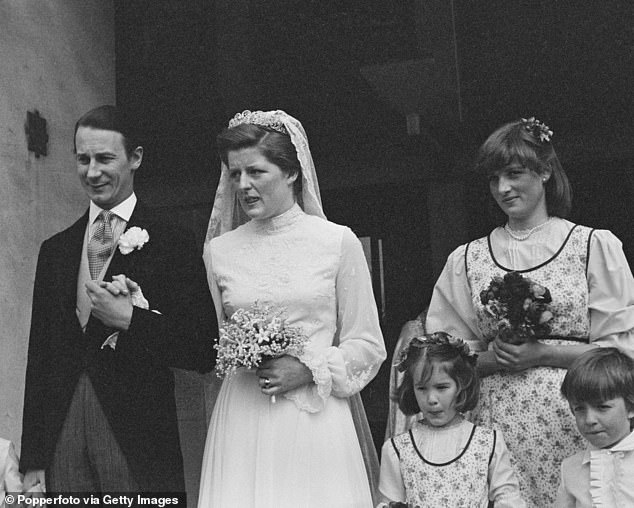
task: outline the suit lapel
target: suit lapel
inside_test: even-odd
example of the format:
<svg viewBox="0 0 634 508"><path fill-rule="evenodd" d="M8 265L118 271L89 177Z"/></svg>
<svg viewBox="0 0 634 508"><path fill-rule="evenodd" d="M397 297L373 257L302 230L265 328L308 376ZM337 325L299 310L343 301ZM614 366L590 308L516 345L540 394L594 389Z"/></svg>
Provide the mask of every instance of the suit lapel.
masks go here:
<svg viewBox="0 0 634 508"><path fill-rule="evenodd" d="M126 255L122 254L115 244L115 251L104 278L107 281L111 280L114 275L120 274L124 274L131 277L136 272L137 264L143 256L139 256L139 251L135 250ZM151 230L151 220L147 210L141 203L137 202L134 210L126 226L124 232L135 226L147 230Z"/></svg>
<svg viewBox="0 0 634 508"><path fill-rule="evenodd" d="M77 284L83 244L88 218L88 210L82 217L63 233L59 237L60 244L58 249L59 261L56 266L59 267L57 271L57 286L59 290L59 301L64 312L71 310L75 313L77 294Z"/></svg>

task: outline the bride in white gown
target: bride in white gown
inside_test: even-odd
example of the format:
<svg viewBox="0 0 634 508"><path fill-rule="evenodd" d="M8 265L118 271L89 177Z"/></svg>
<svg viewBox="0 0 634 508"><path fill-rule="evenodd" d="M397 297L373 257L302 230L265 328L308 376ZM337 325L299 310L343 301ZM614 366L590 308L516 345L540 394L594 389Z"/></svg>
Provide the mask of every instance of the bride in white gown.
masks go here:
<svg viewBox="0 0 634 508"><path fill-rule="evenodd" d="M219 324L238 309L251 307L255 302L283 309L289 325L301 328L310 341L300 359L288 356L270 360L260 369L241 369L224 379L212 414L204 454L198 507L367 508L372 506L371 490L362 449L373 451L369 432L359 433L359 421L365 421L362 412L353 412L359 405L359 392L375 376L386 355L367 265L360 243L350 229L327 221L323 213L314 167L303 128L299 122L282 111L239 113L217 139L223 165L204 250L204 257Z"/></svg>

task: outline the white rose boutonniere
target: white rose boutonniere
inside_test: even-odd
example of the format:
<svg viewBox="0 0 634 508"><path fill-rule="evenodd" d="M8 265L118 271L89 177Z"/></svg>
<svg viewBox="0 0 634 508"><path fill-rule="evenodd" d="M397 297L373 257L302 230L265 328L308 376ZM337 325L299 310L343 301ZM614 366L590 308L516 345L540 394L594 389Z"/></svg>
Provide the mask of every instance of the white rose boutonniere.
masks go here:
<svg viewBox="0 0 634 508"><path fill-rule="evenodd" d="M123 255L127 255L135 249L140 250L149 240L149 235L147 231L136 226L130 228L119 237L118 244L119 250Z"/></svg>

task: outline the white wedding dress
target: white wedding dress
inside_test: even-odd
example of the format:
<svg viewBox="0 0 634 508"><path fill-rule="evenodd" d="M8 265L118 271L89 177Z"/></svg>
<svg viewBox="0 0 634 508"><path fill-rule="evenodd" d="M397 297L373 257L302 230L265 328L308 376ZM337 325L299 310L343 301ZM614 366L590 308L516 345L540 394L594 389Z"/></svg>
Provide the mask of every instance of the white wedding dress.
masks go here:
<svg viewBox="0 0 634 508"><path fill-rule="evenodd" d="M215 238L206 245L204 256L219 323L238 309L251 307L256 302L284 309L289 325L300 327L311 340L301 360L311 369L315 382L277 397L275 402L262 393L254 370L241 369L224 380L212 414L203 460L199 507L227 508L310 508L368 508L372 506L370 487L347 397L360 391L376 374L386 355L367 266L360 242L349 229L305 213L296 205L282 215L263 221L253 221Z"/></svg>

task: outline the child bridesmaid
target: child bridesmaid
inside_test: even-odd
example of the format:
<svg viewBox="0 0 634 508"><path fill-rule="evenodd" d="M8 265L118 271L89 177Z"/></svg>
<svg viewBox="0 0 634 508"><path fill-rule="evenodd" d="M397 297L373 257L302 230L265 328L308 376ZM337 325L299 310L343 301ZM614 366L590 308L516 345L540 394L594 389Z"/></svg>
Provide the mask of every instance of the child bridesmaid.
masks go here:
<svg viewBox="0 0 634 508"><path fill-rule="evenodd" d="M486 508L491 500L496 508L522 508L526 506L520 496L518 482L509 460L509 453L500 432L474 425L466 420L461 413L472 410L477 404L479 393L479 380L475 369L476 357L464 342L443 332L438 332L413 339L400 356L398 368L406 373L397 392L399 407L408 416L422 411L423 419L415 423L411 430L388 441L383 445L379 487L382 500L380 507L395 506L405 502L409 506L436 508L442 506L465 506Z"/></svg>
<svg viewBox="0 0 634 508"><path fill-rule="evenodd" d="M634 360L616 348L604 347L591 350L578 357L567 372L560 390L569 403L579 431L588 442L587 449L564 460L561 467L561 479L556 506L560 508L577 508L634 506L634 433L632 429L634 414Z"/></svg>

